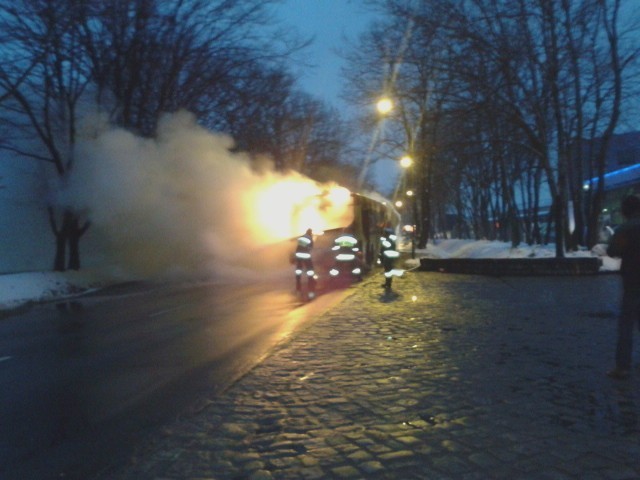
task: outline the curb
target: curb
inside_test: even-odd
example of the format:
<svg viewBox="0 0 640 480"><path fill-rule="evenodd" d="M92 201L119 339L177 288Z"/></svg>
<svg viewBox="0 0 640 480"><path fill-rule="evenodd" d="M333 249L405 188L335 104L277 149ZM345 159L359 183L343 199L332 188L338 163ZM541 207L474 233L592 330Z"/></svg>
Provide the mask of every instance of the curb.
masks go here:
<svg viewBox="0 0 640 480"><path fill-rule="evenodd" d="M495 276L574 275L593 275L598 274L602 263L601 259L594 257L586 257L582 258L547 258L525 259L487 259L465 258L438 259L420 258L420 271L451 273L473 274Z"/></svg>

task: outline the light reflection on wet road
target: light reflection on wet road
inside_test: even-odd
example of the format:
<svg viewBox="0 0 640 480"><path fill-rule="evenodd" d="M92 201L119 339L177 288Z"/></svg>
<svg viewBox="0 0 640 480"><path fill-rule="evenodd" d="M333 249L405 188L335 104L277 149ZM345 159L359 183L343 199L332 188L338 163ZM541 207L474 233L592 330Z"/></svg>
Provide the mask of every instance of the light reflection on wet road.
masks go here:
<svg viewBox="0 0 640 480"><path fill-rule="evenodd" d="M258 285L202 285L183 286L134 284L117 287L71 301L35 307L26 312L0 321L0 478L61 478L81 478L102 467L106 459L126 453L139 434L172 418L189 407L198 408L194 400L203 401L219 392L244 373L340 293L326 294L305 308L299 305L285 280Z"/></svg>

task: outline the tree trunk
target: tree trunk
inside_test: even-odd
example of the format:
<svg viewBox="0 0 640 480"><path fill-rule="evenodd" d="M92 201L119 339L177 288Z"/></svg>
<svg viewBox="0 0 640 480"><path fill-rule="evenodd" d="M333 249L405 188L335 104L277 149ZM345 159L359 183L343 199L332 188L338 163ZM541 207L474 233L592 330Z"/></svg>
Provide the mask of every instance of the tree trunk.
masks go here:
<svg viewBox="0 0 640 480"><path fill-rule="evenodd" d="M54 271L60 272L65 271L66 243L66 238L60 234L56 234L56 247L53 268Z"/></svg>
<svg viewBox="0 0 640 480"><path fill-rule="evenodd" d="M419 234L418 249L425 249L428 241L431 225L430 226L431 211L430 198L431 192L426 190L427 188L427 183L424 179L421 190L422 191L421 200L421 207L422 217L419 228Z"/></svg>
<svg viewBox="0 0 640 480"><path fill-rule="evenodd" d="M421 219L420 224L418 227L418 248L422 249L426 248L431 230L431 220L432 216L431 207L431 197L433 190L430 183L432 163L426 161L425 157L422 162L427 164L419 176L420 207Z"/></svg>
<svg viewBox="0 0 640 480"><path fill-rule="evenodd" d="M73 270L79 270L81 265L80 258L80 251L79 246L81 237L83 236L92 224L87 220L81 227L80 225L79 214L72 214L72 218L70 218L68 239L69 245L69 254L68 269Z"/></svg>
<svg viewBox="0 0 640 480"><path fill-rule="evenodd" d="M80 258L79 245L80 237L77 235L71 235L68 240L69 242L69 254L68 269L71 270L76 270L76 271L80 269Z"/></svg>
<svg viewBox="0 0 640 480"><path fill-rule="evenodd" d="M50 224L55 237L56 247L53 267L54 271L76 270L80 270L80 255L79 244L81 238L91 225L87 220L81 228L78 214L69 209L65 209L62 216L62 224L59 228L53 207L48 208ZM67 244L69 248L69 257L67 263Z"/></svg>
<svg viewBox="0 0 640 480"><path fill-rule="evenodd" d="M564 258L565 228L565 221L564 204L562 195L557 195L555 198L553 203L554 217L555 248L556 258Z"/></svg>
<svg viewBox="0 0 640 480"><path fill-rule="evenodd" d="M53 266L54 271L65 271L66 251L66 247L67 241L65 225L66 213L63 217L63 224L61 228L59 228L56 220L54 208L50 206L47 208L51 228L55 237L55 243L56 245Z"/></svg>

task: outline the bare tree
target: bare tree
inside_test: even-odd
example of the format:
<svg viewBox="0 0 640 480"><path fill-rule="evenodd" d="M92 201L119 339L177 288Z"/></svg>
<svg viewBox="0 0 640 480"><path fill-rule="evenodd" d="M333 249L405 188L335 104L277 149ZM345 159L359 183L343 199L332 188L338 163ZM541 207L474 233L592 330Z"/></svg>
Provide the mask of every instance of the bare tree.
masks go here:
<svg viewBox="0 0 640 480"><path fill-rule="evenodd" d="M79 242L90 225L83 212L71 205L61 205L55 194L73 174L78 118L89 93L102 108L110 111L114 123L145 136L154 136L158 120L163 113L186 109L196 114L204 124L215 125L238 96L238 89L249 73L263 68L278 69L287 55L303 45L273 29L265 30L269 18L264 11L271 0L193 0L188 2L149 0L81 0L1 0L0 5L0 29L3 43L0 93L2 101L2 121L11 134L1 139L0 148L53 167L47 198L50 224L56 239L54 270L78 269L80 265Z"/></svg>
<svg viewBox="0 0 640 480"><path fill-rule="evenodd" d="M80 99L89 81L88 74L78 36L74 26L78 20L75 10L70 3L63 0L35 0L31 1L3 2L0 6L0 28L5 34L4 64L9 66L2 71L2 82L9 96L3 107L3 121L11 128L14 135L3 138L0 147L26 157L50 164L54 167L55 177L54 183L63 184L67 181L74 164L74 151ZM59 270L80 268L79 241L90 225L71 205L63 206L60 213L54 198L56 187L50 184L48 208L51 227L56 239L56 250L53 269ZM34 135L38 142L28 141ZM67 246L70 250L68 261L66 256Z"/></svg>
<svg viewBox="0 0 640 480"><path fill-rule="evenodd" d="M562 258L566 247L573 248L584 242L585 222L588 226L588 244L593 242L603 190L604 159L608 142L618 123L626 82L637 57L637 45L620 34L620 10L625 0L606 2L598 0L444 0L410 4L399 0L381 0L374 3L387 13L389 29L376 28L367 41L367 54L371 56L371 64L354 58L355 63L376 72L379 78L388 78L381 69L375 70L372 65L390 63L383 54L390 37L398 44L398 35L393 37L393 29L410 21L413 26L410 47L403 51L402 68L394 79L396 97L407 98L417 85L428 86L433 98L441 98L435 117L432 103L427 109L432 120L438 118L441 125L454 125L468 134L464 140L452 135L449 142L431 138L430 145L438 149L431 159L445 157L462 169L470 169L471 175L454 175L459 183L451 187L467 190L461 196L472 202L476 229L485 233L488 218L509 224L511 241L518 243L523 216L532 217L524 223L528 239L539 238L538 211L543 183L547 186L553 206L553 220L557 256ZM592 145L586 165L600 178L596 190L583 199L582 181L587 173L575 157L575 144L584 143L584 139ZM458 142L477 142L474 151L488 160L487 169L476 170L484 163L454 160L467 150ZM429 76L422 78L406 65L420 61L429 66ZM575 210L576 228L569 237L568 209L571 204ZM480 172L490 172L497 181L485 183ZM353 87L372 93L372 84L366 84ZM454 206L459 213L465 210L459 197ZM428 45L438 45L438 50L430 49ZM516 190L522 193L517 201Z"/></svg>
<svg viewBox="0 0 640 480"><path fill-rule="evenodd" d="M472 86L487 93L490 109L487 113L510 119L526 137L528 150L536 153L540 168L544 171L552 200L556 242L556 256L563 256L565 247L573 248L585 242L582 203L584 173L580 168L583 160L572 157L572 145L586 137L592 142L598 136L600 149L595 151L587 164L592 165L603 174L606 146L617 125L620 111L624 73L636 56L634 46L627 43L629 50L624 58L620 57L618 31L620 1L604 2L594 0L572 1L520 0L516 2L493 2L475 0L470 10L461 10L470 21L456 31L471 44L473 51L481 51L492 72L491 76L480 76ZM568 212L570 198L577 221L573 236L569 237ZM596 226L599 210L598 206L589 212L590 236L597 232ZM598 202L602 193L600 189L593 201ZM513 135L502 139L510 142ZM603 188L603 180L597 187ZM534 167L531 172L540 171Z"/></svg>
<svg viewBox="0 0 640 480"><path fill-rule="evenodd" d="M640 52L640 42L637 37L638 24L630 24L624 31L620 29L621 17L621 9L623 5L627 7L627 14L633 18L633 11L629 12L630 4L621 0L614 0L610 2L599 2L598 21L604 31L603 47L599 48L601 43L594 41L590 46L589 54L592 89L592 99L584 109L590 117L584 126L587 132L584 136L592 146L597 144L597 148L590 148L591 155L587 156L588 178L595 176L599 179L596 191L587 195L584 206L587 219L586 242L590 247L598 242L599 220L604 195L606 159L607 150L611 139L617 127L625 100L630 99L638 86L638 67L637 62ZM576 186L576 190L582 192L582 184Z"/></svg>
<svg viewBox="0 0 640 480"><path fill-rule="evenodd" d="M131 0L126 2L111 0L106 2L92 2L91 21L85 24L82 30L92 67L93 77L106 97L115 97L113 114L116 122L143 135L153 135L160 113L184 109L195 112L201 122L215 129L230 133L236 141L236 149L255 154L270 154L278 170L293 169L304 171L307 164L323 155L328 159L331 154L325 153L331 146L344 143L336 136L317 138L330 124L339 125L335 112L331 112L321 103L296 89L296 80L287 72L282 60L309 43L278 31L269 36L262 27L270 21L265 8L272 1L262 0L246 0L242 2L227 0L200 0L168 3L155 0Z"/></svg>
<svg viewBox="0 0 640 480"><path fill-rule="evenodd" d="M413 14L402 2L394 3L389 2L389 21L375 26L363 37L357 48L347 56L349 65L345 72L348 82L345 96L363 112L370 112L372 107L381 96L390 96L394 104L394 109L382 118L375 115L366 115L361 123L365 129L377 129L378 135L369 160L373 162L384 158L397 160L404 155L409 155L413 160L413 164L407 172L404 181L417 195L410 202L419 247L424 247L431 231L432 223L432 205L443 199L434 197L437 192L432 182L440 167L437 145L440 141L442 131L439 127L444 107L441 91L446 83L446 79L441 70L435 68L441 47L434 32L421 31L424 35L412 36Z"/></svg>
<svg viewBox="0 0 640 480"><path fill-rule="evenodd" d="M272 20L265 8L274 0L202 0L162 2L158 0L98 0L87 2L86 20L80 27L92 71L92 77L98 86L103 104L113 107L114 119L118 124L147 136L154 135L157 121L162 113L185 109L214 124L216 112L225 110L241 84L260 68L274 68L281 65L290 53L304 46L305 42L297 41L282 31L274 30L270 34L266 27Z"/></svg>

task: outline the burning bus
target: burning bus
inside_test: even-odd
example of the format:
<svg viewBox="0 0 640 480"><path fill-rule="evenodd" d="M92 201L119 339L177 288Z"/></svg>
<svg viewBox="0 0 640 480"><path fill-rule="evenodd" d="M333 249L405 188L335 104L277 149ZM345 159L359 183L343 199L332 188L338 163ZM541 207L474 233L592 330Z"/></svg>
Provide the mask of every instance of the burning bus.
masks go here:
<svg viewBox="0 0 640 480"><path fill-rule="evenodd" d="M337 199L330 194L322 195L318 204L320 218L323 214L334 221L327 222L322 228L310 226L314 233L313 262L320 289L346 286L361 279L375 266L379 256L380 240L385 227L397 228L401 218L389 201L377 195L353 193L347 191L348 195L344 197L344 191L336 203L330 199ZM340 213L329 211L339 209Z"/></svg>

